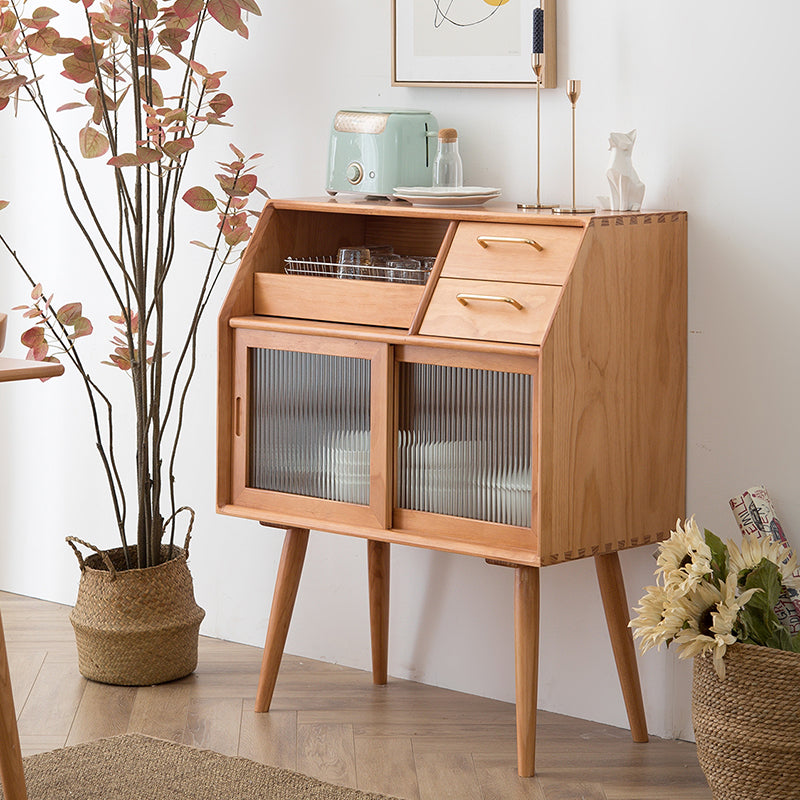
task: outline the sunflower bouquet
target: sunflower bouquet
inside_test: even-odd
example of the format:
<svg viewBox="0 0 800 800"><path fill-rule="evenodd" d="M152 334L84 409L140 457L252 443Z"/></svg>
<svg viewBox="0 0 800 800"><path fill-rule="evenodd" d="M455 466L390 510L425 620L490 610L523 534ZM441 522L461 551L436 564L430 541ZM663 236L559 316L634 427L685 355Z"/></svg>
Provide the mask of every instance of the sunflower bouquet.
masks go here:
<svg viewBox="0 0 800 800"><path fill-rule="evenodd" d="M709 530L701 531L692 516L682 527L679 519L669 539L661 543L657 552L656 585L647 587L630 625L643 653L652 648L675 643L680 659L712 653L715 670L721 679L725 677L724 657L728 646L740 642L800 653L800 634L794 635L782 624L775 610L782 592L787 588L800 589L800 577L794 552L784 543L752 534L744 534L740 546L729 540L726 544Z"/></svg>

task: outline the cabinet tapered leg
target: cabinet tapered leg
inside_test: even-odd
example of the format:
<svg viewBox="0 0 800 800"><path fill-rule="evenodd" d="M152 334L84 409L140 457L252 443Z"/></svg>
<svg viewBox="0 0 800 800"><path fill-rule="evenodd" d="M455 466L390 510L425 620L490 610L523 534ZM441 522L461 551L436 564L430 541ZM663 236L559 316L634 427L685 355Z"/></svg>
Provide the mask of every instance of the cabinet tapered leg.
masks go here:
<svg viewBox="0 0 800 800"><path fill-rule="evenodd" d="M390 543L368 540L368 571L373 684L382 685L387 683L390 579Z"/></svg>
<svg viewBox="0 0 800 800"><path fill-rule="evenodd" d="M539 567L516 566L515 571L515 651L517 748L518 774L524 778L534 775L538 676L539 622Z"/></svg>
<svg viewBox="0 0 800 800"><path fill-rule="evenodd" d="M275 585L255 705L255 712L265 712L269 710L285 645L306 552L309 534L309 529L289 528L286 532Z"/></svg>
<svg viewBox="0 0 800 800"><path fill-rule="evenodd" d="M613 552L595 556L595 564L608 628L633 740L642 743L649 741L632 633L628 626L629 611L618 554Z"/></svg>
<svg viewBox="0 0 800 800"><path fill-rule="evenodd" d="M2 622L0 617L0 779L6 800L26 800L27 797L15 711Z"/></svg>

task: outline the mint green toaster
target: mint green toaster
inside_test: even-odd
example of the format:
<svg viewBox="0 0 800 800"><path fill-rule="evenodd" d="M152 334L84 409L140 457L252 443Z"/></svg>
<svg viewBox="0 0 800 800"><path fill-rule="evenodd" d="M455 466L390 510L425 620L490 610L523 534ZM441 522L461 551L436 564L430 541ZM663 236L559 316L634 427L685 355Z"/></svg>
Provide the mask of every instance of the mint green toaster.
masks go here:
<svg viewBox="0 0 800 800"><path fill-rule="evenodd" d="M391 197L396 186L432 186L432 164L436 152L438 128L436 118L428 111L401 109L364 108L339 110L336 114L331 127L328 172L326 190L331 196L344 191L368 195Z"/></svg>

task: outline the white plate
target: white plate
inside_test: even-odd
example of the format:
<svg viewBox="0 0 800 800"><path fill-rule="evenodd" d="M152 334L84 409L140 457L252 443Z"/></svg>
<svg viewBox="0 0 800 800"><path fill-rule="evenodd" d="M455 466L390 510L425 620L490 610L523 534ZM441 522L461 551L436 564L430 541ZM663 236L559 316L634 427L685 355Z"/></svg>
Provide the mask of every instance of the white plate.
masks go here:
<svg viewBox="0 0 800 800"><path fill-rule="evenodd" d="M450 197L456 197L467 196L471 197L484 196L496 196L501 193L501 189L493 187L464 186L459 188L447 187L431 187L394 187L394 193L398 196Z"/></svg>
<svg viewBox="0 0 800 800"><path fill-rule="evenodd" d="M395 192L394 196L407 201L414 205L423 206L476 206L481 205L499 196L500 191L492 194L470 195L427 196L423 195L408 195Z"/></svg>

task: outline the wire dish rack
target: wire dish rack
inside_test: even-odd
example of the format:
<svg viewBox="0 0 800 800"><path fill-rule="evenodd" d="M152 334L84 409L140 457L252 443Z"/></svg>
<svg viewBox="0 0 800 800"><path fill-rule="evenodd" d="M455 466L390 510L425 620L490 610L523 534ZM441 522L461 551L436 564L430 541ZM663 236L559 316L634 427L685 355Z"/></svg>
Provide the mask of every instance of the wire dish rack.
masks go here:
<svg viewBox="0 0 800 800"><path fill-rule="evenodd" d="M400 267L377 264L366 265L358 264L339 264L335 256L317 256L303 258L289 257L285 258L285 274L304 275L410 284L425 284L430 273L430 265L434 259L427 257L417 258L419 267Z"/></svg>

